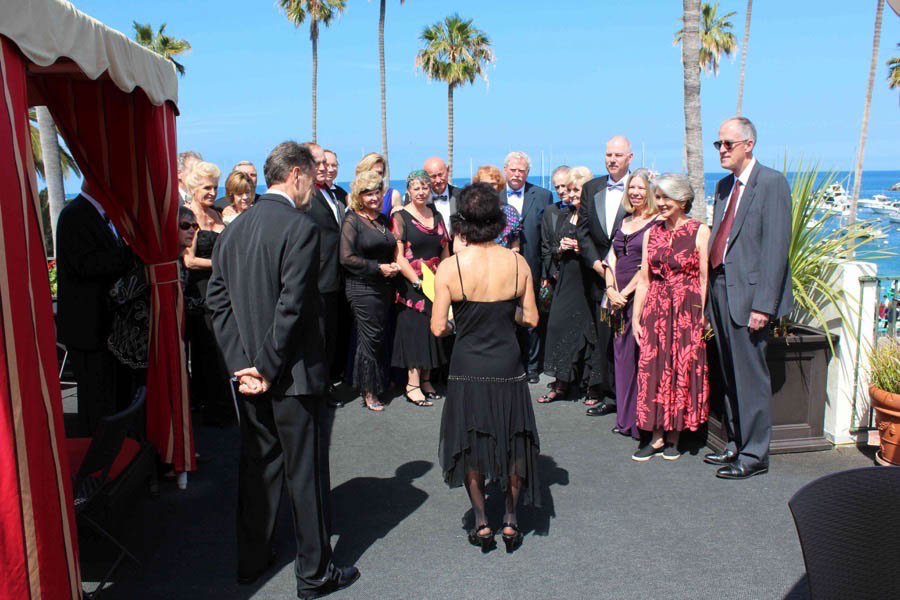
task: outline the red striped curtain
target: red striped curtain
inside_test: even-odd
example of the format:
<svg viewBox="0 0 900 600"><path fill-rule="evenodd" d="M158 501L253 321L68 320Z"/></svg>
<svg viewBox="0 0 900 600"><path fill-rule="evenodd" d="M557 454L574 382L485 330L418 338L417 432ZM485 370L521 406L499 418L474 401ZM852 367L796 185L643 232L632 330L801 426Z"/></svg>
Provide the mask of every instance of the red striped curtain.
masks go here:
<svg viewBox="0 0 900 600"><path fill-rule="evenodd" d="M147 436L165 462L173 464L176 471L195 470L195 464L183 337L183 298L177 269L178 238L177 217L179 198L177 191L175 107L169 103L155 107L141 89L126 94L108 80L83 80L45 74L34 81L83 174L101 192L97 198L122 236L148 267L148 279L151 284L150 338L147 377Z"/></svg>
<svg viewBox="0 0 900 600"><path fill-rule="evenodd" d="M76 529L72 506L71 479L65 445L60 390L56 370L55 335L47 269L27 117L26 60L7 38L0 36L0 183L3 191L0 201L0 566L0 598L31 600L79 599L81 595Z"/></svg>

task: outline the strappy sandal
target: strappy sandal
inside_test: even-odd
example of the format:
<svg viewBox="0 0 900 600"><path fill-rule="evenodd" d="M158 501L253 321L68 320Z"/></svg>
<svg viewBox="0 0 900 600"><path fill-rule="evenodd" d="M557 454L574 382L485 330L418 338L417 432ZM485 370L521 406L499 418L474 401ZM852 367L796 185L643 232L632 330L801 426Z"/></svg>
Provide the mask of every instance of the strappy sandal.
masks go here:
<svg viewBox="0 0 900 600"><path fill-rule="evenodd" d="M422 389L423 394L430 400L439 400L443 398L440 394L435 391L428 392ZM431 382L430 378L428 379L424 379L420 382L423 384L427 383L430 384Z"/></svg>
<svg viewBox="0 0 900 600"><path fill-rule="evenodd" d="M523 539L523 535L516 524L512 523L503 523L501 531L502 538L506 547L507 553L512 553L521 546ZM506 528L512 529L516 532L509 536L505 531Z"/></svg>
<svg viewBox="0 0 900 600"><path fill-rule="evenodd" d="M587 396L583 402L584 405L590 407L595 406L601 402L601 398L599 398L591 396Z"/></svg>
<svg viewBox="0 0 900 600"><path fill-rule="evenodd" d="M567 389L562 389L558 382L554 382L554 384L551 389L548 393L543 395L537 399L537 402L542 404L554 402L566 393Z"/></svg>
<svg viewBox="0 0 900 600"><path fill-rule="evenodd" d="M364 393L362 400L362 403L364 407L371 411L376 412L380 412L384 410L384 406L382 402L375 397L375 400L371 404L366 401L366 397Z"/></svg>
<svg viewBox="0 0 900 600"><path fill-rule="evenodd" d="M482 553L487 553L496 547L495 535L494 531L490 529L487 523L483 523L468 531L468 540L472 545L481 547ZM479 533L482 529L488 529L488 534L482 534Z"/></svg>
<svg viewBox="0 0 900 600"><path fill-rule="evenodd" d="M427 396L421 400L417 400L410 397L409 392L416 389L420 389L420 386L412 386L408 384L406 386L406 391L404 394L405 399L409 402L417 406L422 407L428 407L433 406L433 402L430 401Z"/></svg>

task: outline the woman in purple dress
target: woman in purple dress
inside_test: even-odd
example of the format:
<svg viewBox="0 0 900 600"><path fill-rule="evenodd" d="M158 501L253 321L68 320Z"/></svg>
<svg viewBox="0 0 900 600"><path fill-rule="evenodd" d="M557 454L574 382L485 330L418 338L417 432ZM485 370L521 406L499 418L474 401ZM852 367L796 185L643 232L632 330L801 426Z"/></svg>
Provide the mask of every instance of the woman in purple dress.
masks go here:
<svg viewBox="0 0 900 600"><path fill-rule="evenodd" d="M610 313L615 335L613 345L615 364L616 398L616 424L612 432L640 439L640 431L636 424L638 346L632 334L633 293L637 285L641 259L642 244L645 232L656 219L658 213L652 189L651 174L648 169L640 168L631 173L625 183L624 207L629 214L614 235L608 261L610 268L606 270L606 282Z"/></svg>

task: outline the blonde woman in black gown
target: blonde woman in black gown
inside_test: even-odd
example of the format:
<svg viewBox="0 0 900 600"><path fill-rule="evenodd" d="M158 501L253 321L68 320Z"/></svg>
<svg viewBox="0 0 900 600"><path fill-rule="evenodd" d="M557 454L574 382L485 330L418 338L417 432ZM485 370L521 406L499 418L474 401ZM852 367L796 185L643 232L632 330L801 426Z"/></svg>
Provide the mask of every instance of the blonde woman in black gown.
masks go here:
<svg viewBox="0 0 900 600"><path fill-rule="evenodd" d="M439 454L445 481L450 487L466 486L475 518L475 526L469 533L469 541L486 552L494 548L494 533L485 509L485 481L498 481L505 493L505 510L501 531L508 552L514 551L523 541L517 522L517 506L520 494L524 493L523 503L540 506L537 461L539 442L525 369L522 363L516 336L516 325L535 327L539 321L530 270L523 256L494 243L506 222L496 191L489 184L479 183L467 186L462 192L451 220L454 233L465 242L465 247L452 258L441 263L436 275L431 330L437 336L447 335L452 328L448 321L451 303L456 330L440 430Z"/></svg>

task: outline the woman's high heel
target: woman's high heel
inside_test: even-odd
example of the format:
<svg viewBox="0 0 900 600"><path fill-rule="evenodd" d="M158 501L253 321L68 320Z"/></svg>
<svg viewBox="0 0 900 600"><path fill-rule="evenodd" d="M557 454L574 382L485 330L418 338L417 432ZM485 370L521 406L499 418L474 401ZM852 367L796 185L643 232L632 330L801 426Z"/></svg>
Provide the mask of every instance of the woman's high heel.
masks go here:
<svg viewBox="0 0 900 600"><path fill-rule="evenodd" d="M470 543L475 546L480 546L483 553L487 553L496 547L496 544L493 530L490 530L488 525L485 523L474 528L468 532L468 538ZM487 534L483 535L478 532L483 529L487 529L490 531Z"/></svg>
<svg viewBox="0 0 900 600"><path fill-rule="evenodd" d="M435 391L427 392L423 389L422 390L423 394L430 400L439 400L443 398L440 394ZM420 384L426 384L426 383L430 384L431 382L430 378L428 379L423 379Z"/></svg>
<svg viewBox="0 0 900 600"><path fill-rule="evenodd" d="M501 530L503 540L505 544L507 553L512 553L521 546L523 539L523 535L516 524L512 523L504 523ZM516 532L512 535L508 535L504 530L508 528L512 529Z"/></svg>

